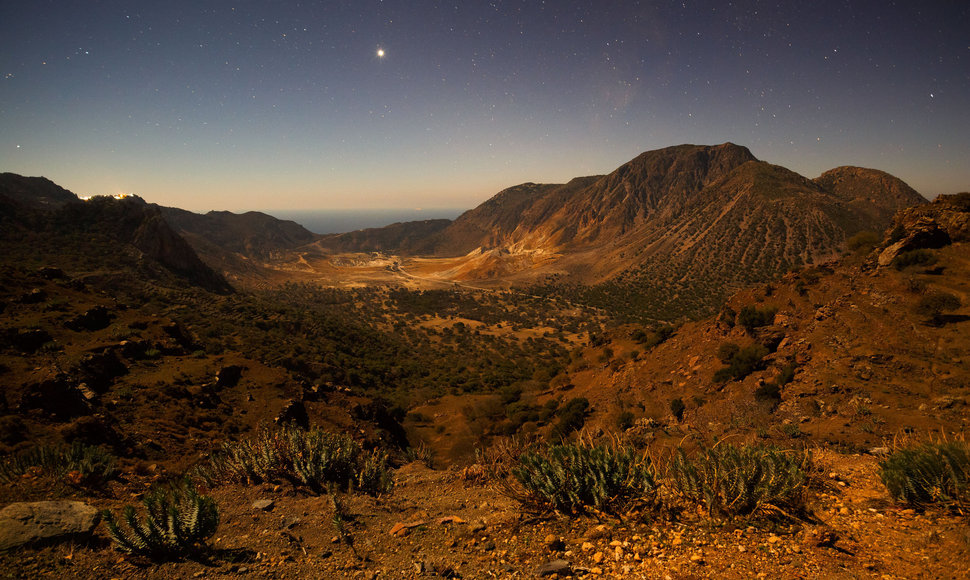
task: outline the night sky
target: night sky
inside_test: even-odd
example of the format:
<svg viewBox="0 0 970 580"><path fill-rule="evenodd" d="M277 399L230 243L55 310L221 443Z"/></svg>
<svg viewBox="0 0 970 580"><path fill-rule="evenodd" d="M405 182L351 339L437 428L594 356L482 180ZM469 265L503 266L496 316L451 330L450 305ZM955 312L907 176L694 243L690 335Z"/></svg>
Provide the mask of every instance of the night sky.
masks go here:
<svg viewBox="0 0 970 580"><path fill-rule="evenodd" d="M154 202L198 211L401 207L473 207L503 188L526 181L563 182L574 176L606 173L644 151L682 143L713 144L729 141L748 146L759 159L786 166L811 178L840 164L874 167L897 175L928 197L970 189L970 3L965 0L741 2L398 1L242 2L170 0L166 2L25 0L0 2L0 170L44 176L81 195L132 192Z"/></svg>

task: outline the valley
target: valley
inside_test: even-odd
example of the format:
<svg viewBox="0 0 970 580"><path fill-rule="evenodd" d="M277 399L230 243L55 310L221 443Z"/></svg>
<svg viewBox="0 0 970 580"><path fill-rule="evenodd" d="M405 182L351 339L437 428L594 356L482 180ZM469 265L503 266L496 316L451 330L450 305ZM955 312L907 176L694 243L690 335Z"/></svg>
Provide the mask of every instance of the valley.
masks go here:
<svg viewBox="0 0 970 580"><path fill-rule="evenodd" d="M0 175L0 312L2 318L0 449L2 503L70 499L117 511L166 483L188 477L219 505L222 520L205 556L165 559L118 552L103 524L64 543L40 542L0 554L0 572L9 577L189 577L226 576L360 578L589 576L594 577L963 577L970 548L966 527L967 494L934 505L904 502L888 493L880 474L887 457L926 441L963 443L970 416L970 256L970 204L966 193L927 201L901 181L881 171L841 166L812 180L754 158L746 148L728 143L715 146L684 145L644 153L608 175L511 187L454 220L429 220L322 237L259 212L195 214L134 198L82 200L43 178ZM638 496L625 506L551 507L525 492L521 461L558 445L621 448L650 458L656 500ZM341 479L322 487L305 476L255 470L240 481L208 480L199 473L236 447L268 436L279 447L286 426L348 435L395 484L375 492ZM678 449L693 458L722 444L805 455L796 498L727 517L691 495L677 478ZM118 473L95 485L42 465L18 467L34 449L80 444L112 455Z"/></svg>

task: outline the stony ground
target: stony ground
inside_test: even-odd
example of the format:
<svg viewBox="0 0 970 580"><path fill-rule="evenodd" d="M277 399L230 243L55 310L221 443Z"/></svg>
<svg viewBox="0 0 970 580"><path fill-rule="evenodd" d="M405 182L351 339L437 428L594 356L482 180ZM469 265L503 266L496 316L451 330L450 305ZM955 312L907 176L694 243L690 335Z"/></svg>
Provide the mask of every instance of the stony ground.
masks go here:
<svg viewBox="0 0 970 580"><path fill-rule="evenodd" d="M218 577L293 578L528 578L544 575L627 578L970 578L970 527L965 517L940 511L919 512L892 504L878 480L875 457L817 452L824 482L811 492L814 522L775 524L752 521L714 524L698 513L681 513L677 518L647 517L634 511L622 519L531 514L490 486L467 482L454 471L434 471L417 462L397 469L395 489L384 497L340 494L337 500L343 534L337 529L333 497L302 494L286 486L224 487L211 491L221 510L221 524L212 542L214 552L210 560L156 563L121 553L113 547L102 524L92 542L19 549L0 555L0 576L11 578L195 578ZM103 497L84 498L95 506L116 509L130 502L150 484L151 476L113 488ZM260 500L270 500L271 506L255 507Z"/></svg>

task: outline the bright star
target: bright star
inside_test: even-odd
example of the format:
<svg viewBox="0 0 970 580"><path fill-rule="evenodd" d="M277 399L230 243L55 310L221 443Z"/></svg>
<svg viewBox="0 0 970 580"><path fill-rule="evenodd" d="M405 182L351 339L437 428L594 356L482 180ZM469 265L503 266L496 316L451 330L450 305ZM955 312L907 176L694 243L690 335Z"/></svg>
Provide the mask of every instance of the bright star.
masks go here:
<svg viewBox="0 0 970 580"><path fill-rule="evenodd" d="M385 52L383 48L378 48L376 54L378 58L382 58L385 56Z"/></svg>

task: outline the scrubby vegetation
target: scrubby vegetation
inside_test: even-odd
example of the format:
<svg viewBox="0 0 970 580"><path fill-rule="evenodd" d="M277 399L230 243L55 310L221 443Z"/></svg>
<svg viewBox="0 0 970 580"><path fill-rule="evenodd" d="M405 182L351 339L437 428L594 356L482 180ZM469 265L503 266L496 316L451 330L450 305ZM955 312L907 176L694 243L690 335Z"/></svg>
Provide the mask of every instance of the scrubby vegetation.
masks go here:
<svg viewBox="0 0 970 580"><path fill-rule="evenodd" d="M762 368L764 364L763 358L770 353L767 348L757 343L743 348L733 343L724 343L719 347L718 354L720 360L727 365L714 373L714 382L721 382L742 379L753 372Z"/></svg>
<svg viewBox="0 0 970 580"><path fill-rule="evenodd" d="M526 492L521 498L526 505L551 509L567 513L580 513L593 509L616 513L634 500L655 503L657 487L653 465L648 457L628 447L603 445L580 444L556 445L523 454L511 472Z"/></svg>
<svg viewBox="0 0 970 580"><path fill-rule="evenodd" d="M33 471L40 475L71 484L93 487L102 485L116 476L118 472L114 456L95 446L91 446L80 443L75 443L69 446L53 446L43 445L31 448L5 459L0 465L0 481L10 481Z"/></svg>
<svg viewBox="0 0 970 580"><path fill-rule="evenodd" d="M897 501L917 506L924 506L935 503L951 504L965 511L970 505L970 446L964 441L943 441L899 448L879 464L879 476L893 498Z"/></svg>
<svg viewBox="0 0 970 580"><path fill-rule="evenodd" d="M956 295L943 291L933 291L921 297L914 308L915 313L925 318L928 324L937 325L943 324L944 320L944 313L953 311L958 309L962 306L962 302Z"/></svg>
<svg viewBox="0 0 970 580"><path fill-rule="evenodd" d="M778 308L768 308L760 309L754 306L744 306L738 314L737 319L738 324L750 332L756 328L771 325Z"/></svg>
<svg viewBox="0 0 970 580"><path fill-rule="evenodd" d="M932 251L924 249L918 249L899 254L893 260L892 265L895 269L900 270L916 267L930 266L936 263L938 258Z"/></svg>
<svg viewBox="0 0 970 580"><path fill-rule="evenodd" d="M228 443L204 465L200 467L198 473L204 480L212 482L232 482L250 485L266 482L283 481L307 487L316 492L323 492L332 486L375 494L388 491L393 484L387 455L379 451L367 452L347 434L337 435L317 429L305 430L290 425L274 429L264 426L253 439Z"/></svg>
<svg viewBox="0 0 970 580"><path fill-rule="evenodd" d="M143 519L138 516L134 506L125 506L122 516L124 524L120 524L110 510L104 510L103 515L110 534L118 547L124 551L149 557L156 560L178 559L202 555L209 550L207 540L214 535L219 523L219 509L211 498L199 494L189 482L158 487L146 495L143 500L145 513Z"/></svg>
<svg viewBox="0 0 970 580"><path fill-rule="evenodd" d="M753 515L782 516L798 516L805 508L805 487L812 458L806 453L769 447L723 444L700 449L692 458L681 447L671 462L669 471L672 488L685 499L703 505L711 517L728 518Z"/></svg>

